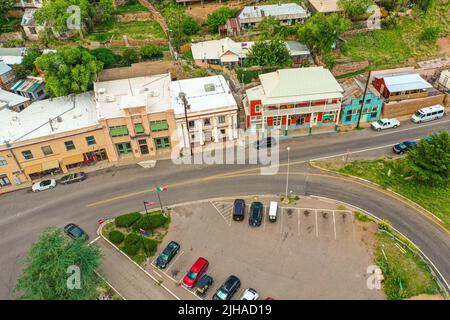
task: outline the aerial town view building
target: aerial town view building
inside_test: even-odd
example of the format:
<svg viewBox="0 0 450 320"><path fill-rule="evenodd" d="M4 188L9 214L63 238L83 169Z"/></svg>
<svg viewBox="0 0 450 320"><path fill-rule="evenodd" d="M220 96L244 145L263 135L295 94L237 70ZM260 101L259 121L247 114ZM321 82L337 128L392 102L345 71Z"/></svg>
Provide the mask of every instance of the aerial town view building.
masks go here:
<svg viewBox="0 0 450 320"><path fill-rule="evenodd" d="M265 300L251 305L236 301L227 302L240 307L228 315L266 316L277 310L277 300L450 300L450 117L450 3L445 0L227 0L2 0L0 6L0 225L0 300L171 300L167 312L215 318L206 300Z"/></svg>

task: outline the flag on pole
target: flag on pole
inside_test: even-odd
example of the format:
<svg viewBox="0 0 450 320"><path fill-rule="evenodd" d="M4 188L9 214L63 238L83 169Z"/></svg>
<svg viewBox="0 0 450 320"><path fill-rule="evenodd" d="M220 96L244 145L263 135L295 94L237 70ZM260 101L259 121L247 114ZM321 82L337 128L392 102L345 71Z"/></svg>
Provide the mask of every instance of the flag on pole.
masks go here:
<svg viewBox="0 0 450 320"><path fill-rule="evenodd" d="M144 201L144 203L148 206L153 206L157 204L156 202L150 201Z"/></svg>
<svg viewBox="0 0 450 320"><path fill-rule="evenodd" d="M165 187L158 186L156 189L157 192L161 192L169 190Z"/></svg>

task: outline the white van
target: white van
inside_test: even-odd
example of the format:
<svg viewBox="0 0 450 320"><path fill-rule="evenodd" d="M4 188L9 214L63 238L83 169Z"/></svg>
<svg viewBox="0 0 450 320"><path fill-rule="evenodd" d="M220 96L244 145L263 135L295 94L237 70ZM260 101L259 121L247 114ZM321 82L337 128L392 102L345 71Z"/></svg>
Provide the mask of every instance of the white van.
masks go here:
<svg viewBox="0 0 450 320"><path fill-rule="evenodd" d="M419 123L434 120L443 117L445 114L445 110L443 106L441 105L433 105L433 106L422 108L417 111L412 117L411 120L415 123Z"/></svg>
<svg viewBox="0 0 450 320"><path fill-rule="evenodd" d="M277 218L278 204L276 201L272 201L270 202L269 213L269 221L272 222L276 222Z"/></svg>

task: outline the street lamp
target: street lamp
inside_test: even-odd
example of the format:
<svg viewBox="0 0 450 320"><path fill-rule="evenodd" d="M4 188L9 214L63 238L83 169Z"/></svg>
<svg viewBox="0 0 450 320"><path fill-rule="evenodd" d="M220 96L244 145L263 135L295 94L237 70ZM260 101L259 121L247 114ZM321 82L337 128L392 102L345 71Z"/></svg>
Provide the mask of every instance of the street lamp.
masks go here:
<svg viewBox="0 0 450 320"><path fill-rule="evenodd" d="M190 140L189 129L189 124L187 114L187 110L190 109L190 106L187 100L186 95L184 92L179 92L179 96L178 94L179 100L180 98L182 102L184 107L185 118L185 122L188 139L188 141L190 148L190 153L192 157L193 155L193 151L192 144Z"/></svg>
<svg viewBox="0 0 450 320"><path fill-rule="evenodd" d="M365 100L368 87L371 75L371 70L369 70L368 78L367 78L366 82L362 99L360 101L360 109L358 115L358 119L356 128L359 128L360 126L360 121L364 105L365 105Z"/></svg>
<svg viewBox="0 0 450 320"><path fill-rule="evenodd" d="M286 179L286 183L285 198L286 200L284 201L288 201L288 191L289 175L290 158L290 149L289 145L286 149L288 153L287 171Z"/></svg>

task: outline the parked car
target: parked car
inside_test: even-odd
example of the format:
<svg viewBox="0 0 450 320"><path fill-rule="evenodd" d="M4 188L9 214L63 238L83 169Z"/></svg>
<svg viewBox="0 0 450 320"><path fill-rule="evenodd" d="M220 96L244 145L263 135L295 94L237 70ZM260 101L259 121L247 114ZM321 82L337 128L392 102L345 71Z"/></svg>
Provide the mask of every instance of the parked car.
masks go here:
<svg viewBox="0 0 450 320"><path fill-rule="evenodd" d="M403 142L402 142L393 146L393 151L397 154L403 154L408 150L416 146L418 142L414 141L405 141Z"/></svg>
<svg viewBox="0 0 450 320"><path fill-rule="evenodd" d="M244 219L245 213L245 201L242 199L237 199L234 201L233 212L233 220L237 221L241 221Z"/></svg>
<svg viewBox="0 0 450 320"><path fill-rule="evenodd" d="M34 192L38 192L42 191L56 187L57 182L56 181L55 179L46 179L48 180L43 180L32 185L32 191Z"/></svg>
<svg viewBox="0 0 450 320"><path fill-rule="evenodd" d="M249 288L245 290L240 300L258 300L259 296L259 295L256 290L252 288Z"/></svg>
<svg viewBox="0 0 450 320"><path fill-rule="evenodd" d="M437 104L439 105L435 105L428 107L419 109L411 118L411 119L414 123L418 123L435 120L440 118L444 116L445 114L445 108L441 105Z"/></svg>
<svg viewBox="0 0 450 320"><path fill-rule="evenodd" d="M85 241L89 239L89 238L86 232L77 225L72 223L70 223L64 227L64 233L73 239Z"/></svg>
<svg viewBox="0 0 450 320"><path fill-rule="evenodd" d="M171 241L160 254L155 262L156 266L162 269L166 268L167 266L180 249L180 245L176 242L175 241Z"/></svg>
<svg viewBox="0 0 450 320"><path fill-rule="evenodd" d="M277 221L278 203L276 201L272 201L270 202L269 211L269 221L271 222L275 222Z"/></svg>
<svg viewBox="0 0 450 320"><path fill-rule="evenodd" d="M400 126L400 122L398 120L394 118L390 119L384 118L386 119L381 119L375 122L373 122L372 121L371 126L374 130L379 131L386 129L393 128L398 128L396 127Z"/></svg>
<svg viewBox="0 0 450 320"><path fill-rule="evenodd" d="M183 279L183 285L187 287L188 288L193 288L202 275L204 274L207 269L209 265L209 262L205 259L201 257L197 259L197 260L192 266L188 273L187 273Z"/></svg>
<svg viewBox="0 0 450 320"><path fill-rule="evenodd" d="M235 293L237 292L240 287L241 283L239 279L236 276L232 275L228 277L228 278L216 292L212 298L214 300L230 300Z"/></svg>
<svg viewBox="0 0 450 320"><path fill-rule="evenodd" d="M262 221L263 215L263 204L260 202L253 202L251 205L250 210L249 225L252 226L260 226Z"/></svg>
<svg viewBox="0 0 450 320"><path fill-rule="evenodd" d="M204 274L199 280L197 284L196 294L201 297L205 296L208 290L213 284L213 279L211 276Z"/></svg>
<svg viewBox="0 0 450 320"><path fill-rule="evenodd" d="M267 137L260 140L256 141L255 145L256 149L267 148L271 148L273 144L274 145L276 144L276 140L274 138L270 137Z"/></svg>
<svg viewBox="0 0 450 320"><path fill-rule="evenodd" d="M86 179L86 175L84 172L80 172L78 173L74 173L66 175L61 178L59 182L62 184L68 184L82 181Z"/></svg>

